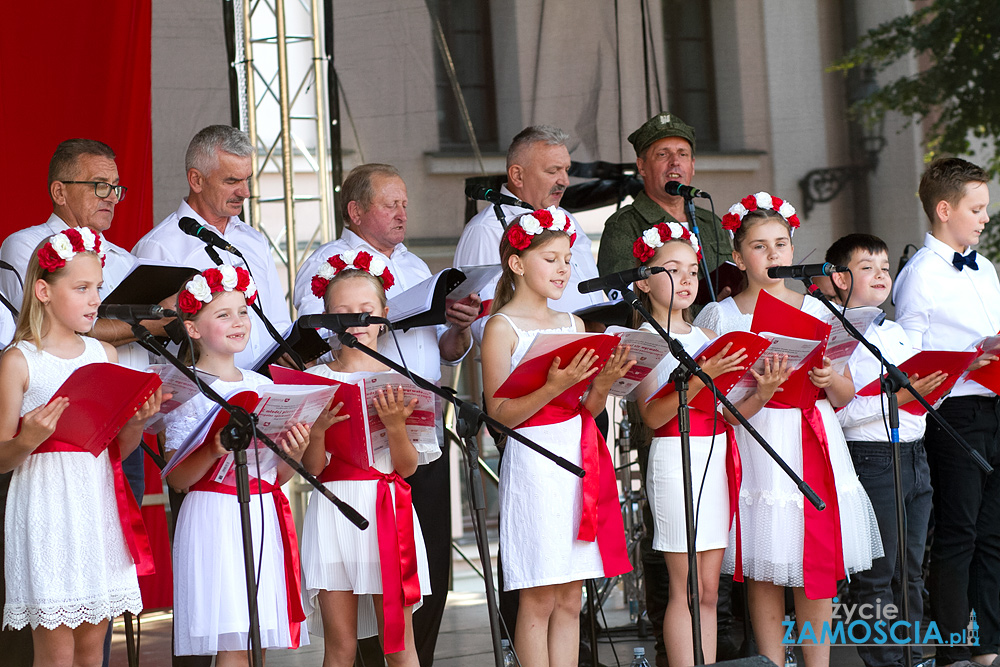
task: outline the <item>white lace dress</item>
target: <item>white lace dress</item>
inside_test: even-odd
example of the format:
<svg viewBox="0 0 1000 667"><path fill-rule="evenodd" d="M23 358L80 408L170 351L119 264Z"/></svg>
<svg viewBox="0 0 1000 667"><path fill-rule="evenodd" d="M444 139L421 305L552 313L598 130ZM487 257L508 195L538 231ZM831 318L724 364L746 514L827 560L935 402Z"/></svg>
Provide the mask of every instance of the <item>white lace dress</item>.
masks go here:
<svg viewBox="0 0 1000 667"><path fill-rule="evenodd" d="M63 625L74 628L85 622L95 624L128 611L137 614L143 610L135 566L123 537L115 495L113 475L107 451L96 457L87 452L45 452L31 455L14 470L7 500L5 523L5 555L6 596L3 625L16 628L41 626L50 629ZM74 359L63 359L37 349L27 341L17 345L27 360L30 384L22 402L21 416L48 401L73 371L85 364L109 361L100 341L85 337L86 351Z"/></svg>
<svg viewBox="0 0 1000 667"><path fill-rule="evenodd" d="M174 589L174 646L176 655L211 655L221 651L245 651L249 646L247 597L238 496L206 491L191 491L184 499L177 519L173 547ZM270 493L251 496L250 517L255 564L259 564L258 591L257 598L262 648L287 648L293 645L289 622L284 555L277 512ZM215 404L200 393L166 417L166 450L174 450L200 422ZM210 387L224 397L236 389L252 389L272 381L254 372L240 369L244 379L240 382L214 381ZM256 476L255 453L251 448L248 452L248 471L251 483ZM273 483L276 479L276 468L270 467L260 475L264 482ZM262 466L274 454L263 448L260 455ZM308 633L301 632L301 645L308 645Z"/></svg>
<svg viewBox="0 0 1000 667"><path fill-rule="evenodd" d="M499 490L500 516L500 539L505 590L510 590L569 582L605 576L598 543L576 540L582 513L582 484L581 480L520 442L508 438L501 467ZM579 466L582 462L581 449L582 419L578 414L565 422L515 429L521 434L556 454ZM569 324L561 328L527 331L521 330L503 314L518 336L518 342L511 359L511 368L517 366L538 333L573 333L575 329L571 314Z"/></svg>
<svg viewBox="0 0 1000 667"><path fill-rule="evenodd" d="M696 550L701 551L726 548L728 542L730 527L729 492L726 466L727 442L725 433L714 436L690 436L692 481L696 513ZM680 436L654 436L651 443L647 469L646 488L650 509L654 518L653 550L667 552L687 552L687 538ZM679 362L668 354L635 391L644 400L668 379ZM672 334L684 347L693 356L709 339L700 327L694 327L688 334ZM718 417L718 430L724 429L724 419L720 413ZM641 330L655 332L649 324L643 323ZM695 396L689 393L689 400Z"/></svg>
<svg viewBox="0 0 1000 667"><path fill-rule="evenodd" d="M740 425L734 430L741 455L743 474L739 502L741 516L743 573L746 578L795 587L804 587L803 560L804 534L804 499L799 490L759 445ZM873 559L883 555L877 523L870 501L858 479L839 423L829 400L821 399L816 404L826 430L840 513L840 523L845 570L848 574L869 569ZM748 421L799 476L803 473L801 410L764 408ZM720 334L735 330L749 331L753 315L742 313L731 297L721 302L706 305L695 322ZM827 312L822 304L807 295L800 310L817 317ZM732 540L724 558L723 571L731 574L735 569L734 544Z"/></svg>
<svg viewBox="0 0 1000 667"><path fill-rule="evenodd" d="M328 489L370 521L370 527L362 532L326 498L313 491L303 522L301 546L304 607L307 615L310 633L322 636L323 630L316 597L321 590L352 591L361 597L358 601L358 638L375 636L378 631L372 594L382 594L382 587L376 519L378 480L338 480L323 483ZM414 509L413 518L418 574L421 596L430 594L431 590L425 544L417 515ZM418 465L428 464L441 456L440 446L425 445L418 446ZM348 381L353 374L335 372L323 364L309 369L309 373L339 381ZM375 469L387 474L393 470L391 456L387 448L376 453ZM414 611L423 603L419 602L412 606Z"/></svg>

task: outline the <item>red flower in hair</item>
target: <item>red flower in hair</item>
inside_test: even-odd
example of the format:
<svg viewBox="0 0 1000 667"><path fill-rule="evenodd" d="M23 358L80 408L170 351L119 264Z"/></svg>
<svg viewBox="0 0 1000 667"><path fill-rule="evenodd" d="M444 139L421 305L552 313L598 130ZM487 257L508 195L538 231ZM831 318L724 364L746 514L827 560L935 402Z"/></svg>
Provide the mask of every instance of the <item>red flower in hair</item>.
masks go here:
<svg viewBox="0 0 1000 667"><path fill-rule="evenodd" d="M551 228L553 224L553 217L550 211L543 209L535 211L531 214L539 223L544 228Z"/></svg>
<svg viewBox="0 0 1000 667"><path fill-rule="evenodd" d="M52 247L51 243L46 243L38 252L39 265L44 269L50 272L54 271L64 266L66 262L62 258Z"/></svg>
<svg viewBox="0 0 1000 667"><path fill-rule="evenodd" d="M250 275L248 271L242 268L237 267L236 270L237 280L236 289L239 291L245 291L249 285L250 281Z"/></svg>
<svg viewBox="0 0 1000 667"><path fill-rule="evenodd" d="M738 215L731 213L727 213L722 217L721 225L725 230L734 231L740 228L742 221Z"/></svg>
<svg viewBox="0 0 1000 667"><path fill-rule="evenodd" d="M202 274L211 289L212 293L224 291L222 283L223 277L221 271L215 268L211 268L205 270Z"/></svg>
<svg viewBox="0 0 1000 667"><path fill-rule="evenodd" d="M753 195L749 195L740 200L740 202L747 211L752 211L757 210L758 207L756 197Z"/></svg>
<svg viewBox="0 0 1000 667"><path fill-rule="evenodd" d="M787 222L791 228L798 228L800 225L800 221L797 214L793 214L788 218Z"/></svg>
<svg viewBox="0 0 1000 667"><path fill-rule="evenodd" d="M335 270L335 273L338 273L344 269L347 265L343 260L340 254L329 257L327 261Z"/></svg>
<svg viewBox="0 0 1000 667"><path fill-rule="evenodd" d="M523 250L529 247L531 243L531 238L523 229L520 224L514 223L509 226L507 232L507 239L513 247L519 250Z"/></svg>
<svg viewBox="0 0 1000 667"><path fill-rule="evenodd" d="M641 262L646 262L655 254L655 250L646 244L641 236L633 243L633 255ZM661 231L661 239L662 237L662 229Z"/></svg>
<svg viewBox="0 0 1000 667"><path fill-rule="evenodd" d="M71 228L64 232L65 236L70 240L74 253L79 253L85 251L85 247L82 236L77 229ZM98 249L95 242L95 251L99 250Z"/></svg>
<svg viewBox="0 0 1000 667"><path fill-rule="evenodd" d="M195 314L201 309L204 304L185 289L179 293L178 300L178 308L183 312L190 314Z"/></svg>
<svg viewBox="0 0 1000 667"><path fill-rule="evenodd" d="M373 256L365 251L359 251L354 260L353 265L358 269L368 272Z"/></svg>
<svg viewBox="0 0 1000 667"><path fill-rule="evenodd" d="M325 293L330 281L317 275L312 277L311 288L313 295L321 299L325 297Z"/></svg>
<svg viewBox="0 0 1000 667"><path fill-rule="evenodd" d="M774 211L778 211L784 202L782 199L772 195L772 208Z"/></svg>
<svg viewBox="0 0 1000 667"><path fill-rule="evenodd" d="M383 285L383 289L387 291L395 284L393 276L387 267L379 277L381 280Z"/></svg>

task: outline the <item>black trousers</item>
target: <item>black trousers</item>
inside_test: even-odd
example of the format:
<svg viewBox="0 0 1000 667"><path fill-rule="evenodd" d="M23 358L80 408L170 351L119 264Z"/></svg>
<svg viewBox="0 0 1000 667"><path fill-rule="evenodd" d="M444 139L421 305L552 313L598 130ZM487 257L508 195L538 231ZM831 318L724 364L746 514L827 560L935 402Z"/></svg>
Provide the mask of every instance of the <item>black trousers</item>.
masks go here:
<svg viewBox="0 0 1000 667"><path fill-rule="evenodd" d="M975 655L995 653L1000 645L1000 474L985 475L972 460L934 421L928 419L926 446L933 488L934 529L928 586L933 615L947 644L951 633L962 633L970 624L970 610L974 610L979 628L979 647L941 645L936 652L937 664L946 664ZM957 397L947 399L939 409L941 416L978 452L994 467L1000 467L1000 401L994 397Z"/></svg>

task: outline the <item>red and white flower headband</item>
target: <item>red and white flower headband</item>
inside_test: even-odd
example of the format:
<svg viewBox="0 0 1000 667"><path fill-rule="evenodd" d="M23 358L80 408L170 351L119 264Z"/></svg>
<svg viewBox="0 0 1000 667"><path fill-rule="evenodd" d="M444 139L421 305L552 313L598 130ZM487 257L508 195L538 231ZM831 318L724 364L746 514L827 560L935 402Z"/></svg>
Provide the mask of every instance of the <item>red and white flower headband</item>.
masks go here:
<svg viewBox="0 0 1000 667"><path fill-rule="evenodd" d="M741 201L733 205L722 219L722 227L727 230L733 235L737 229L741 228L743 218L750 212L756 210L774 210L785 220L792 231L800 226L800 221L793 206L786 201L765 192L758 193L744 197Z"/></svg>
<svg viewBox="0 0 1000 667"><path fill-rule="evenodd" d="M644 231L643 235L636 240L633 245L633 254L639 261L644 263L654 256L655 251L669 241L674 240L684 241L690 244L695 251L699 261L702 255L698 239L687 228L676 222L657 223L654 227Z"/></svg>
<svg viewBox="0 0 1000 667"><path fill-rule="evenodd" d="M562 210L553 206L546 209L541 209L521 216L507 227L506 235L509 242L513 247L519 250L524 250L530 246L533 236L548 230L563 232L570 236L570 246L575 242L576 234L572 221Z"/></svg>
<svg viewBox="0 0 1000 667"><path fill-rule="evenodd" d="M246 268L223 265L217 268L210 268L192 278L179 293L178 300L178 309L185 313L193 315L200 311L202 307L212 301L215 293L224 292L239 291L243 293L249 306L253 304L257 296L257 291L255 283Z"/></svg>
<svg viewBox="0 0 1000 667"><path fill-rule="evenodd" d="M94 252L100 259L103 267L105 262L105 253L102 248L101 238L90 229L85 227L71 228L54 235L38 250L37 254L40 266L47 271L51 272L63 267L78 254L82 252Z"/></svg>
<svg viewBox="0 0 1000 667"><path fill-rule="evenodd" d="M381 280L384 290L388 291L395 283L394 279L385 262L381 258L375 257L367 251L354 249L338 255L331 256L320 267L317 273L312 279L311 286L313 294L318 298L323 299L331 279L345 269L353 269L366 272Z"/></svg>

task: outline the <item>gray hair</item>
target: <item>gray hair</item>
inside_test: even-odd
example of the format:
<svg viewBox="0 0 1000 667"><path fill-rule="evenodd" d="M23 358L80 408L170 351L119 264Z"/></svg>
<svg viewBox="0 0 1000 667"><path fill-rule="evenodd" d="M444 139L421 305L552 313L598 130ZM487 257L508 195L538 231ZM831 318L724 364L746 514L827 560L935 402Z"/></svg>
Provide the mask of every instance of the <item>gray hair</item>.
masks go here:
<svg viewBox="0 0 1000 667"><path fill-rule="evenodd" d="M362 210L369 210L376 195L372 178L376 175L401 178L400 174L394 166L381 163L368 163L357 166L350 171L342 184L340 202L343 221L348 227L351 221L348 211L348 204L352 201L356 201Z"/></svg>
<svg viewBox="0 0 1000 667"><path fill-rule="evenodd" d="M545 125L528 126L515 136L507 152L506 165L507 169L516 164L522 164L525 152L532 144L541 142L547 145L565 145L569 139L568 133L556 127Z"/></svg>
<svg viewBox="0 0 1000 667"><path fill-rule="evenodd" d="M185 157L185 172L193 168L204 174L210 173L218 166L217 152L222 152L241 157L247 157L253 154L254 147L248 135L237 128L224 125L211 125L198 132L190 142Z"/></svg>
<svg viewBox="0 0 1000 667"><path fill-rule="evenodd" d="M114 151L105 143L90 139L76 138L63 141L59 144L50 161L48 176L48 185L56 181L61 181L76 178L77 163L81 157L88 155L102 157L112 160L116 158Z"/></svg>

